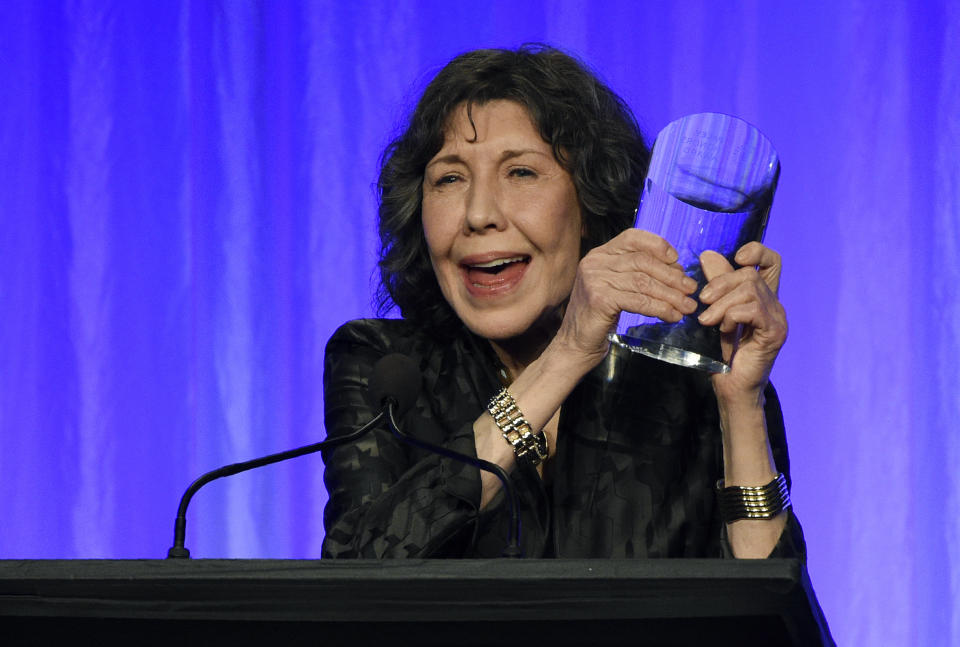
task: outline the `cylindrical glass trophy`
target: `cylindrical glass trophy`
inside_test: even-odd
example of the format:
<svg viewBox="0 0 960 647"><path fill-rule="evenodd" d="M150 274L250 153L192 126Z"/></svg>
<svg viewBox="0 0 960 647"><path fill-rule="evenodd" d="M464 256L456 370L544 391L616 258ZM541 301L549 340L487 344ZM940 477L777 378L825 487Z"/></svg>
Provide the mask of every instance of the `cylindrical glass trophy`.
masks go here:
<svg viewBox="0 0 960 647"><path fill-rule="evenodd" d="M704 250L718 251L732 263L736 251L747 242L762 240L780 171L778 156L769 140L755 127L732 116L714 113L700 113L681 118L667 125L657 136L634 227L659 234L675 247L685 272L699 283L694 299L706 282L698 260ZM719 329L700 326L697 317L706 307L701 304L697 311L676 323L626 312L622 313L612 341L627 349L668 362L717 373L730 371L722 359Z"/></svg>

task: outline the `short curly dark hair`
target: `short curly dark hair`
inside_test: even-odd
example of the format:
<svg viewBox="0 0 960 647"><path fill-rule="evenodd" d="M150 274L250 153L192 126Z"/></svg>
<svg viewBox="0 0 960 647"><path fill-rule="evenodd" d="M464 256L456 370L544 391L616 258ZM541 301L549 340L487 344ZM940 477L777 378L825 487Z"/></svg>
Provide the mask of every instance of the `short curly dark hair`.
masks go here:
<svg viewBox="0 0 960 647"><path fill-rule="evenodd" d="M604 243L631 225L651 153L628 106L579 60L555 48L535 43L515 49L481 49L461 54L448 63L427 86L403 132L389 144L382 155L378 185L380 252L378 264L381 282L376 301L381 315L396 305L404 318L436 332L449 330L459 321L442 294L431 264L421 221L422 185L426 165L442 148L449 117L459 105L482 105L493 100L511 100L525 106L544 140L551 145L557 161L571 174L586 227L580 254Z"/></svg>

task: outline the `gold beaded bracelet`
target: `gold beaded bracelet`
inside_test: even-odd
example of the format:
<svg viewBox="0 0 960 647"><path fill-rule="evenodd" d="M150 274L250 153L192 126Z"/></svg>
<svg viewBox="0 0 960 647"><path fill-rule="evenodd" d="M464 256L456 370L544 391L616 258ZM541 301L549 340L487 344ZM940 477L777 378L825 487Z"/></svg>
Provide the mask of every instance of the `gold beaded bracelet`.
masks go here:
<svg viewBox="0 0 960 647"><path fill-rule="evenodd" d="M717 483L719 505L721 517L726 524L741 519L771 519L783 511L791 507L791 503L785 477L781 472L777 477L769 483L763 486L738 486L724 487L722 480Z"/></svg>
<svg viewBox="0 0 960 647"><path fill-rule="evenodd" d="M517 462L521 464L529 464L533 467L537 466L548 457L547 439L543 432L534 435L531 427L522 414L514 399L504 387L490 402L486 407L502 433L503 437L512 447Z"/></svg>

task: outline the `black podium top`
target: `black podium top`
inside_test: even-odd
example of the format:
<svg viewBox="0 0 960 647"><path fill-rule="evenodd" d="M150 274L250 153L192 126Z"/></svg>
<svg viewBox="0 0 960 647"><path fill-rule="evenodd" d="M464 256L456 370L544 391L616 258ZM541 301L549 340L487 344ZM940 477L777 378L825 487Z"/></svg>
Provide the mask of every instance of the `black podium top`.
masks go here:
<svg viewBox="0 0 960 647"><path fill-rule="evenodd" d="M173 640L213 644L245 644L270 640L284 644L425 645L547 644L552 645L684 645L688 644L833 645L803 565L796 560L497 560L427 560L343 561L277 560L0 560L0 619L5 635L37 644L54 632L85 632L85 637L135 644L159 644Z"/></svg>

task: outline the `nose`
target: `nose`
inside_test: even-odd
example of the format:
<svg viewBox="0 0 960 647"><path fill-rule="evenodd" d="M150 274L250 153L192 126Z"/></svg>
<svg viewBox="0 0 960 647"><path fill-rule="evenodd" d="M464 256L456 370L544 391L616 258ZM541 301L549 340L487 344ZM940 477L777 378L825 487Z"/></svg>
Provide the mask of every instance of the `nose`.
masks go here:
<svg viewBox="0 0 960 647"><path fill-rule="evenodd" d="M506 222L501 203L502 201L495 182L476 178L469 188L465 208L464 233L481 232L485 230L501 231L505 228Z"/></svg>

